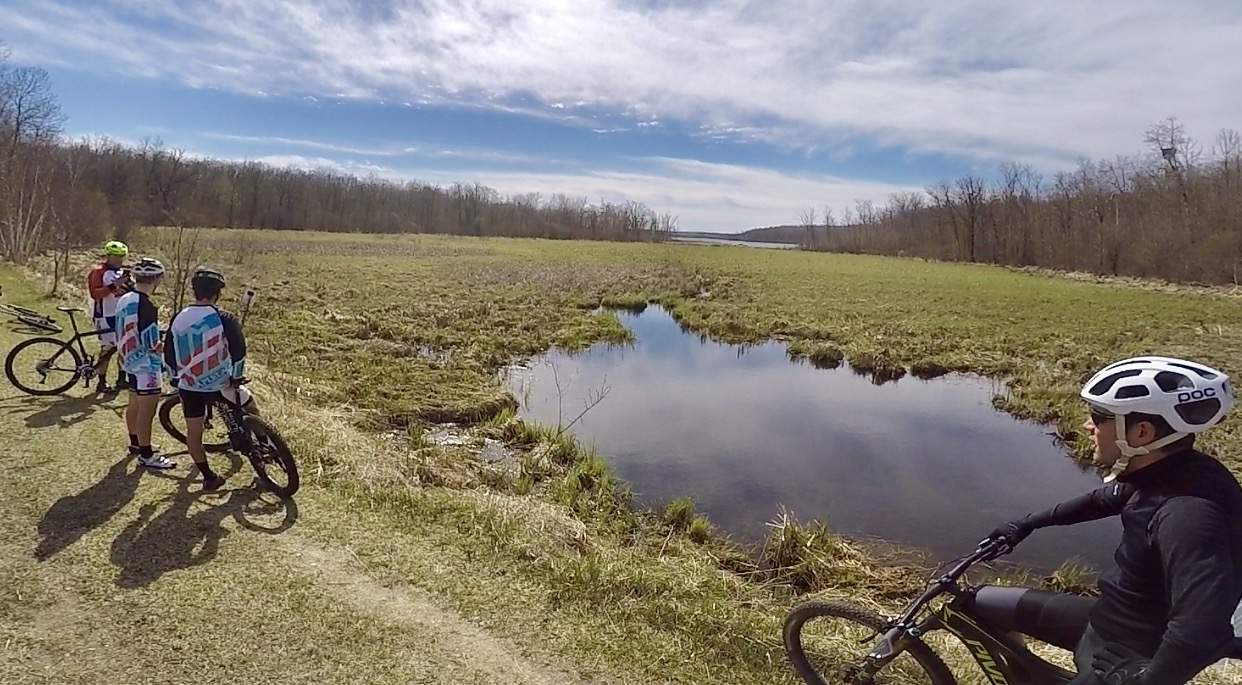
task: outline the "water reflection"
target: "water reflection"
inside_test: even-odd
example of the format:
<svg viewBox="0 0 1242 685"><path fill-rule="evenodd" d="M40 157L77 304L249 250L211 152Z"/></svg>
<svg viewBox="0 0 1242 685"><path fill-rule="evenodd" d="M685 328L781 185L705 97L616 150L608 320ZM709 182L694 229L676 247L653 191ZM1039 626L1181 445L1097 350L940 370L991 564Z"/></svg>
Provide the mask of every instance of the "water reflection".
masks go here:
<svg viewBox="0 0 1242 685"><path fill-rule="evenodd" d="M632 483L641 503L655 505L677 496L690 495L714 523L738 538L757 541L782 502L803 519L824 518L835 531L922 546L941 558L963 554L998 523L1100 486L1099 477L1063 456L1041 425L1018 421L992 408L991 398L1004 389L985 379L954 375L930 381L907 378L878 385L846 368L827 370L789 361L784 344L724 345L687 332L663 310L653 306L640 314L619 314L637 338L632 346L598 346L575 356L556 351L509 375L508 384L522 402L524 415L542 423L569 422L605 387L608 396L573 427L573 433L608 457L621 477ZM1052 568L1068 557L1077 557L1099 568L1108 564L1120 530L1115 521L1041 531L1026 542L1014 559L1042 568Z"/></svg>

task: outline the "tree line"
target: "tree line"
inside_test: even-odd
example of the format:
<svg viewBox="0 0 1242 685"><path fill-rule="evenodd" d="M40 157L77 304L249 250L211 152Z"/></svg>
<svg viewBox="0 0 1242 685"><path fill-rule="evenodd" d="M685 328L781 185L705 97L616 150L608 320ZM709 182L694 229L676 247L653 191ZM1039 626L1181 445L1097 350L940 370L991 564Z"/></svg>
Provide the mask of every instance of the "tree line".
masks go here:
<svg viewBox="0 0 1242 685"><path fill-rule="evenodd" d="M256 163L196 158L153 139L132 147L107 139L67 140L62 134L65 120L44 69L12 65L0 44L0 256L21 263L53 247L66 254L73 247L96 243L111 234L123 239L132 228L143 225L184 225L239 228L306 229L337 231L446 233L467 235L626 240L658 240L676 230L676 218L636 202L598 202L559 194L548 198L535 194L505 196L483 185L455 184L447 188L418 182L400 183L372 176L363 178L329 169L307 170Z"/></svg>
<svg viewBox="0 0 1242 685"><path fill-rule="evenodd" d="M1190 282L1237 284L1242 276L1242 134L1225 128L1206 146L1190 136L1176 118L1167 118L1146 130L1147 153L1098 161L1081 161L1076 169L1045 177L1027 164L1003 164L995 181L971 175L929 186L925 192L894 194L883 206L860 200L839 219L829 210L803 212L803 246L812 249L1038 267Z"/></svg>

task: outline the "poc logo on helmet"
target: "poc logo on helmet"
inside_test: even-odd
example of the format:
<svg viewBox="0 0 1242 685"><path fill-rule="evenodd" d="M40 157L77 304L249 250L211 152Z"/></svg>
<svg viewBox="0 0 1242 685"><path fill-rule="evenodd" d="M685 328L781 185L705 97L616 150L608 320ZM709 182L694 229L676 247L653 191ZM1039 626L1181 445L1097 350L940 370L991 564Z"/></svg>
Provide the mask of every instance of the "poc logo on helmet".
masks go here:
<svg viewBox="0 0 1242 685"><path fill-rule="evenodd" d="M1196 390L1188 392L1182 392L1178 394L1178 404L1214 397L1217 395L1215 388L1207 388L1202 390Z"/></svg>

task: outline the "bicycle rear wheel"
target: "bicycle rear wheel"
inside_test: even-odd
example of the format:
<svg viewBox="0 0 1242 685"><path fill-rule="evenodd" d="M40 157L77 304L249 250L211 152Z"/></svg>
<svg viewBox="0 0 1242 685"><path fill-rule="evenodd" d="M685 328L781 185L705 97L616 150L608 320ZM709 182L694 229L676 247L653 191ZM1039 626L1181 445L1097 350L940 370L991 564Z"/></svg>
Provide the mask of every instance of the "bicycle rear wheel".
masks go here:
<svg viewBox="0 0 1242 685"><path fill-rule="evenodd" d="M180 394L173 394L164 400L160 405L158 412L160 424L169 435L183 444L187 443L184 413L180 410L181 404ZM203 447L208 452L222 452L228 449L230 444L226 422L221 418L212 415L214 407L209 406L203 437Z"/></svg>
<svg viewBox="0 0 1242 685"><path fill-rule="evenodd" d="M247 455L262 485L267 489L282 498L292 497L301 485L296 463L285 441L278 431L260 417L247 414L242 419L243 426L250 438L249 450Z"/></svg>
<svg viewBox="0 0 1242 685"><path fill-rule="evenodd" d="M923 642L914 640L907 644L904 652L881 670L873 680L865 680L856 675L856 670L862 663L886 623L881 617L867 610L842 602L816 602L797 607L786 619L783 634L786 650L794 668L802 679L810 685L839 685L843 683L875 683L879 685L957 685L953 674L938 656Z"/></svg>
<svg viewBox="0 0 1242 685"><path fill-rule="evenodd" d="M80 377L81 359L78 352L61 340L48 337L38 337L25 340L14 347L7 356L5 362L5 373L11 383L21 391L38 396L47 396L60 394L69 389Z"/></svg>

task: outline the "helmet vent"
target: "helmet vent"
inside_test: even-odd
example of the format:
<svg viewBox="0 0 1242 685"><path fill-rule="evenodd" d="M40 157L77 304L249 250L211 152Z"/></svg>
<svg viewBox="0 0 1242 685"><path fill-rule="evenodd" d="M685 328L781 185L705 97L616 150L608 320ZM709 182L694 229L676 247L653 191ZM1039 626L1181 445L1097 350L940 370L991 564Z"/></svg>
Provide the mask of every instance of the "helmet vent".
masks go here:
<svg viewBox="0 0 1242 685"><path fill-rule="evenodd" d="M1216 378L1217 374L1211 372L1204 369L1194 367L1189 365L1176 362L1167 362L1168 365L1188 370L1207 380L1211 380Z"/></svg>
<svg viewBox="0 0 1242 685"><path fill-rule="evenodd" d="M1200 425L1210 422L1222 408L1219 399L1210 398L1177 405L1175 409L1177 413L1188 425Z"/></svg>
<svg viewBox="0 0 1242 685"><path fill-rule="evenodd" d="M1155 375L1155 381L1160 388L1165 392L1172 392L1180 388L1193 389L1195 386L1192 380L1188 377L1182 374L1168 371L1161 371Z"/></svg>
<svg viewBox="0 0 1242 685"><path fill-rule="evenodd" d="M1130 385L1118 389L1115 395L1117 399L1124 399L1150 396L1150 391L1145 387L1141 385Z"/></svg>
<svg viewBox="0 0 1242 685"><path fill-rule="evenodd" d="M1107 393L1119 380L1139 375L1143 371L1136 369L1122 371L1108 376L1102 379L1089 389L1090 394L1098 396Z"/></svg>
<svg viewBox="0 0 1242 685"><path fill-rule="evenodd" d="M1145 359L1126 359L1112 364L1105 368L1104 371L1122 366L1127 366L1133 364L1148 364L1153 363L1149 360Z"/></svg>

